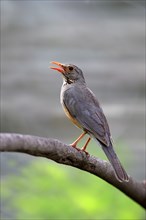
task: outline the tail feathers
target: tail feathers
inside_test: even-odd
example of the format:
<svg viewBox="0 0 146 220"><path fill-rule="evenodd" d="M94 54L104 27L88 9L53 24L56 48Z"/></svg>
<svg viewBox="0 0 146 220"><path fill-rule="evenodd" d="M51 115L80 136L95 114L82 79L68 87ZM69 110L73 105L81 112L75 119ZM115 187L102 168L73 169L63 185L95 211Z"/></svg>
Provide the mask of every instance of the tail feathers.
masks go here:
<svg viewBox="0 0 146 220"><path fill-rule="evenodd" d="M129 180L129 178L126 172L122 166L112 146L113 145L107 146L109 147L102 145L102 148L104 152L109 160L114 169L117 179L121 182L125 181L128 182Z"/></svg>

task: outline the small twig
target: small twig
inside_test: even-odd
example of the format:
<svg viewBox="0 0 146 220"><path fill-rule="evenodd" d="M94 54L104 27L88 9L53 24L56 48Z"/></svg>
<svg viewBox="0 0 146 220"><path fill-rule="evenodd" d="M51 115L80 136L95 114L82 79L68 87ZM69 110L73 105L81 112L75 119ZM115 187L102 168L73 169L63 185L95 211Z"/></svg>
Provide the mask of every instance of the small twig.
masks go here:
<svg viewBox="0 0 146 220"><path fill-rule="evenodd" d="M75 167L93 174L99 177L112 185L117 188L125 194L146 209L146 183L142 182L135 181L132 177L129 177L129 182L119 182L116 178L114 174L113 170L111 166L108 162L102 160L95 157L86 155L86 153L79 151L74 148L63 143L57 140L49 138L45 138L28 135L2 133L0 136L0 152L17 152L26 153L35 156L39 156L47 158L57 162L58 163L69 165Z"/></svg>

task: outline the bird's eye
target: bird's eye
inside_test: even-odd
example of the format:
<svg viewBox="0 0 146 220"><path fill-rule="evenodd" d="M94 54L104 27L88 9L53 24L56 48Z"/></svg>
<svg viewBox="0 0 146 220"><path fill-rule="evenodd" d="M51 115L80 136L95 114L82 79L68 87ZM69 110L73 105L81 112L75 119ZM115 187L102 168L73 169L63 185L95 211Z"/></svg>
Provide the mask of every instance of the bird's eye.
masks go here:
<svg viewBox="0 0 146 220"><path fill-rule="evenodd" d="M70 66L69 69L71 72L73 69L73 67Z"/></svg>

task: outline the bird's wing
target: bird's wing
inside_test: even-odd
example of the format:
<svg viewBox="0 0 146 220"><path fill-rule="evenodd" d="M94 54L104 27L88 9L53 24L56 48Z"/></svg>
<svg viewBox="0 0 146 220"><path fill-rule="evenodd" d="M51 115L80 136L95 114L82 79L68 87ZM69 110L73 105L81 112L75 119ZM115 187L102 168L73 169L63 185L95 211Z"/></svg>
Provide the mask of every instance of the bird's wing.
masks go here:
<svg viewBox="0 0 146 220"><path fill-rule="evenodd" d="M104 115L102 110L99 105L99 104L94 95L89 89L85 88L84 89L84 94L80 88L72 88L70 89L69 89L64 93L63 102L70 115L78 121L82 128L92 135L102 143L106 146L110 146L110 133L107 121Z"/></svg>

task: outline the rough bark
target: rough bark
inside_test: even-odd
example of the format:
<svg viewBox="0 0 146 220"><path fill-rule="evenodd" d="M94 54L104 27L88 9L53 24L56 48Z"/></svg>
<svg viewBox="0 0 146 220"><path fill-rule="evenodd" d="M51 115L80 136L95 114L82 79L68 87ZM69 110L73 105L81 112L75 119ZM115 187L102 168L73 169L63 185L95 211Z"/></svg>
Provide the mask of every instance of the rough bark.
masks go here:
<svg viewBox="0 0 146 220"><path fill-rule="evenodd" d="M17 134L1 133L0 136L0 152L15 152L26 153L30 155L44 157L52 160L58 163L72 166L80 169L95 175L100 178L104 180L118 189L146 209L146 181L140 182L135 180L131 177L129 177L129 182L119 182L116 178L113 171L111 165L107 162L95 157L88 155L85 153L63 143L58 140L28 135Z"/></svg>

